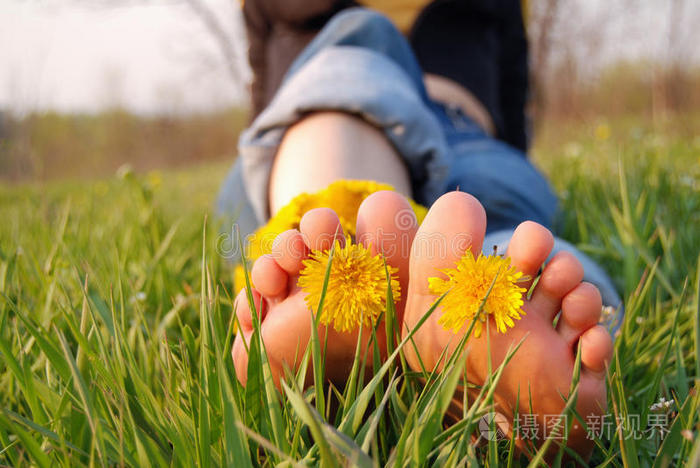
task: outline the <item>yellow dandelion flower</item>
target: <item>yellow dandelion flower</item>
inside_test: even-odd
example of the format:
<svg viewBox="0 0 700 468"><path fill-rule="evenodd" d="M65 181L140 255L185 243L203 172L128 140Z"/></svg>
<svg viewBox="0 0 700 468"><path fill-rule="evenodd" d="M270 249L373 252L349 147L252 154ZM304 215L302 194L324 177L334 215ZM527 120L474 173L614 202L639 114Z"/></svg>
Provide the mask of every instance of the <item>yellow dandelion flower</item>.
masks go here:
<svg viewBox="0 0 700 468"><path fill-rule="evenodd" d="M352 236L356 234L355 229L357 213L362 202L372 193L383 190L394 190L392 186L372 181L345 180L332 183L322 192L322 195L326 206L333 209L338 216L345 233Z"/></svg>
<svg viewBox="0 0 700 468"><path fill-rule="evenodd" d="M342 249L336 240L326 295L319 320L324 325L332 324L335 330L341 332L353 331L359 327L373 325L381 313L386 310L387 282L384 259L378 255L372 255L371 251L360 244L347 243ZM298 284L307 293L306 300L307 304L315 313L318 309L329 259L330 251L313 251L309 259L304 261ZM394 302L400 300L400 287L397 277L398 269L387 265L391 279L391 286Z"/></svg>
<svg viewBox="0 0 700 468"><path fill-rule="evenodd" d="M248 238L246 257L251 262L263 255L271 252L272 244L276 236L289 229L298 229L301 218L308 211L315 208L324 207L333 209L339 217L344 233L351 237L355 236L356 219L360 204L368 195L381 190L394 190L391 185L371 181L357 180L341 180L332 183L324 189L315 193L303 193L297 196L274 215L268 222ZM238 292L245 286L243 268L239 264L234 271L234 287ZM409 201L420 224L425 217L428 209L410 200Z"/></svg>
<svg viewBox="0 0 700 468"><path fill-rule="evenodd" d="M162 184L162 177L161 172L153 170L155 171L150 171L147 175L147 179L148 183L152 189L156 189L159 188Z"/></svg>
<svg viewBox="0 0 700 468"><path fill-rule="evenodd" d="M485 256L481 253L476 260L470 250L458 261L455 268L448 268L439 270L448 276L447 280L436 277L429 278L430 292L440 296L447 292L441 304L443 312L438 322L446 329L451 329L455 334L465 326L469 326L476 316L477 318L474 329L474 336L480 336L482 329L482 323L492 316L499 332L504 333L515 324L513 319L518 320L526 313L521 309L523 303L522 294L527 290L516 283L526 280L521 272L517 272L510 264L510 259L497 256Z"/></svg>
<svg viewBox="0 0 700 468"><path fill-rule="evenodd" d="M418 225L422 224L422 223L425 218L427 214L428 210L425 206L415 203L413 200L409 199L409 203L411 206L416 216Z"/></svg>
<svg viewBox="0 0 700 468"><path fill-rule="evenodd" d="M235 266L233 273L233 282L236 293L240 291L245 287L245 273L243 265L242 266L240 263Z"/></svg>
<svg viewBox="0 0 700 468"><path fill-rule="evenodd" d="M605 123L602 123L597 125L594 132L595 134L595 138L600 141L604 141L610 138L611 132L610 126Z"/></svg>

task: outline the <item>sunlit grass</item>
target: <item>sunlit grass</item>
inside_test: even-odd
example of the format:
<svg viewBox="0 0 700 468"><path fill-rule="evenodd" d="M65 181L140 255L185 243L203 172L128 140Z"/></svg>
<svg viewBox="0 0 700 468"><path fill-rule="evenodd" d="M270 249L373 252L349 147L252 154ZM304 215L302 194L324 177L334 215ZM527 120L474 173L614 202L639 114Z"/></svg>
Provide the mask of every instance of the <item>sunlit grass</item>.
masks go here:
<svg viewBox="0 0 700 468"><path fill-rule="evenodd" d="M258 333L251 342L248 387L238 384L230 355L233 336L232 269L217 251L218 221L209 215L218 184L227 168L222 164L190 170L140 175L122 172L121 176L90 182L57 182L47 186L0 187L0 463L12 466L211 466L306 465L409 466L518 465L529 461L514 451L512 440L475 444L480 417L488 411L501 366L464 408L456 425L442 423L452 395L463 377L464 360L455 354L442 373L409 371L401 354L411 340L389 340L386 362L369 362L374 375L365 376L362 363L371 358L358 348L351 376L344 389L324 385L322 343L315 334L299 374L289 375L281 392L274 387ZM596 122L566 134L565 142L538 142L536 161L549 175L562 199L560 235L577 244L607 268L625 298L626 318L618 336L608 378L610 412L618 417L640 414L639 430L649 428L651 405L663 397L674 402L669 411L668 436L633 438L629 428L598 439L591 463L610 466L697 465L700 460L698 416L700 367L698 272L700 245L700 144L681 135L646 130L633 124L609 122L609 134L595 131ZM392 307L385 313L388 335L397 336ZM308 367L316 385L301 390Z"/></svg>

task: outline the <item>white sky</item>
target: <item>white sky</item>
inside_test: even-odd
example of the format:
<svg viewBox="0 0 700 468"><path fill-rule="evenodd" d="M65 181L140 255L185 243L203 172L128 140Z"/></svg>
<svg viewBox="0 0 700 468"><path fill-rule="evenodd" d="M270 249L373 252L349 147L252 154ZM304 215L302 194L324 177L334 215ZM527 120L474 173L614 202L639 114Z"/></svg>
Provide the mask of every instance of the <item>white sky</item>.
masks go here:
<svg viewBox="0 0 700 468"><path fill-rule="evenodd" d="M0 0L0 107L21 113L34 110L53 109L64 111L95 111L117 103L137 112L175 112L204 111L244 100L244 84L234 85L217 54L216 45L187 7L175 4L133 4L121 7L89 6L89 1L40 1ZM240 35L235 42L242 58L240 66L244 78L248 76L242 26L238 25L236 1L225 0L215 2L217 11L235 23L231 29Z"/></svg>
<svg viewBox="0 0 700 468"><path fill-rule="evenodd" d="M246 47L237 0L209 0L234 36L232 41L238 51L242 82L234 83L226 72L212 39L187 7L176 0L119 0L126 4L121 7L103 7L111 0L0 0L0 108L19 113L49 109L93 112L117 104L139 113L174 113L204 111L246 101L245 84L250 75L245 57ZM668 38L667 0L576 0L569 12L592 18L578 35L596 34L596 16L617 18L606 27L604 51L596 58L605 62L620 56L658 56ZM684 0L686 22L684 36L698 27L691 24L700 9L698 0ZM693 46L688 49L696 55L690 58L697 63L698 48Z"/></svg>

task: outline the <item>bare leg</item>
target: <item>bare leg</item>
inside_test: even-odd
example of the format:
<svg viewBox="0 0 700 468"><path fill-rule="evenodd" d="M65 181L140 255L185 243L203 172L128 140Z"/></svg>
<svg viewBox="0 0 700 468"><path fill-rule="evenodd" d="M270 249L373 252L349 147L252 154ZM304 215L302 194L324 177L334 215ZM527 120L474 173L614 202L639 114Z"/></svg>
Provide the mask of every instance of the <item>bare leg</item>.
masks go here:
<svg viewBox="0 0 700 468"><path fill-rule="evenodd" d="M371 180L391 184L399 193L411 197L409 173L399 155L381 131L359 118L348 114L337 112L319 112L310 115L290 128L285 135L279 148L270 178L269 191L270 213L273 215L299 193L318 191L334 181L341 179L352 179Z"/></svg>

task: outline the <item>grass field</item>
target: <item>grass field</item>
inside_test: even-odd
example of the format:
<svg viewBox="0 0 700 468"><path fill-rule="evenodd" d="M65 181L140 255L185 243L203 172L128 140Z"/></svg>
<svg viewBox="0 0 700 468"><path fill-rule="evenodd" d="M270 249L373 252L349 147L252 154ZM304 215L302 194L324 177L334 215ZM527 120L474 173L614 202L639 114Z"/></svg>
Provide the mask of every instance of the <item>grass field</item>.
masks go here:
<svg viewBox="0 0 700 468"><path fill-rule="evenodd" d="M174 172L128 173L93 181L58 181L46 185L0 186L0 464L15 466L257 466L261 465L460 466L467 464L515 466L529 462L513 450L511 439L473 445L480 418L488 410L497 371L476 402L470 402L460 423L447 427L441 421L453 389L460 382L460 362L453 362L442 375L421 376L408 372L398 347L387 364L376 363L375 377L367 384L356 374L346 388L332 389L319 385L301 392L295 380L279 394L269 381L264 356L253 343L248 388L238 385L230 356L234 325L232 318L232 269L219 253L218 221L211 216L213 199L227 167L217 164ZM637 119L544 127L536 147L536 161L551 178L563 202L558 232L607 267L622 293L626 307L625 321L616 340L608 381L611 418L627 422L598 437L591 464L603 466L699 466L700 306L698 302L698 268L700 257L700 137L692 134L697 115L652 130ZM307 362L322 380L317 341ZM650 408L662 398L673 403ZM540 452L531 463L542 463Z"/></svg>

